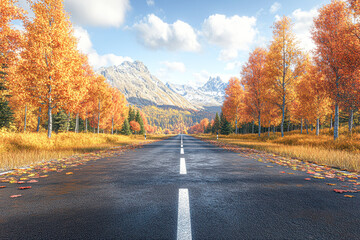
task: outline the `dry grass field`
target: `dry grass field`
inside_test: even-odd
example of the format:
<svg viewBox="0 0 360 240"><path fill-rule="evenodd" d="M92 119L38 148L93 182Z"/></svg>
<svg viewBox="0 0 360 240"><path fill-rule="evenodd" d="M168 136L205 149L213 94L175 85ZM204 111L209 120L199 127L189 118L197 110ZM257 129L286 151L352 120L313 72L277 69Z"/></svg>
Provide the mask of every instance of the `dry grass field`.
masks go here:
<svg viewBox="0 0 360 240"><path fill-rule="evenodd" d="M46 133L15 133L3 131L4 132L0 132L0 170L12 169L33 164L38 162L67 157L76 154L100 150L118 146L133 144L140 144L145 141L143 136L128 136L104 134L82 133L65 133L53 134L52 138L48 140ZM147 137L147 142L163 138L166 136L158 135L151 135Z"/></svg>
<svg viewBox="0 0 360 240"><path fill-rule="evenodd" d="M351 135L345 127L341 128L339 140L333 141L332 131L327 129L321 131L319 136L315 136L315 130L311 131L307 135L305 130L301 135L299 131L293 131L286 133L283 139L278 132L275 134L271 132L269 138L268 133L263 133L260 138L255 134L236 135L220 136L218 141L229 144L247 148L251 148L268 152L275 153L285 156L297 158L306 161L352 171L360 171L360 129L355 129ZM199 136L200 138L212 140L216 140L216 136L204 134Z"/></svg>

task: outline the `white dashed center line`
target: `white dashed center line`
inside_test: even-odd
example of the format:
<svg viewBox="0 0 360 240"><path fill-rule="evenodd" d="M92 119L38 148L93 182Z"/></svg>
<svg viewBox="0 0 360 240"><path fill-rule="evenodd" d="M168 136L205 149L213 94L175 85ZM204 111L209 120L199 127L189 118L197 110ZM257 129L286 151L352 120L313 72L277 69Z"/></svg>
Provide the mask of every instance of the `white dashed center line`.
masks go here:
<svg viewBox="0 0 360 240"><path fill-rule="evenodd" d="M186 163L185 158L180 158L180 174L187 174L186 165Z"/></svg>
<svg viewBox="0 0 360 240"><path fill-rule="evenodd" d="M188 189L184 188L180 188L179 191L178 213L178 219L177 224L178 222L177 229L177 240L190 240L192 239L191 226L190 212L189 197Z"/></svg>
<svg viewBox="0 0 360 240"><path fill-rule="evenodd" d="M184 154L184 150L185 149L181 148L180 154Z"/></svg>

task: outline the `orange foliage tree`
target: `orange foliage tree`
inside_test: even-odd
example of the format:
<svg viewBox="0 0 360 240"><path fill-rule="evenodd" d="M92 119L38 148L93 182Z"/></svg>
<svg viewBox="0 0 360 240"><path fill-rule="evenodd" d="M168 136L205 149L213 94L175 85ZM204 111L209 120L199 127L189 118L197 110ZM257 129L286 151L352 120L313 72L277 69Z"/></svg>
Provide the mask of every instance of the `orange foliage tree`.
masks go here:
<svg viewBox="0 0 360 240"><path fill-rule="evenodd" d="M236 134L238 132L238 128L239 120L242 121L247 117L244 113L244 91L239 79L235 77L234 77L230 79L228 84L225 90L225 100L222 107L222 111L224 115L227 119L235 124L235 130Z"/></svg>
<svg viewBox="0 0 360 240"><path fill-rule="evenodd" d="M131 121L130 123L131 131L132 129L135 133L139 131L140 131L141 127L140 129L140 124L135 121Z"/></svg>
<svg viewBox="0 0 360 240"><path fill-rule="evenodd" d="M248 61L244 66L241 73L242 79L241 83L244 87L245 92L246 92L244 101L246 104L246 111L249 115L254 117L258 121L259 131L259 137L261 133L261 123L265 116L264 116L268 111L268 104L269 86L269 82L266 75L265 69L266 57L267 53L265 49L261 48L256 48L250 55Z"/></svg>
<svg viewBox="0 0 360 240"><path fill-rule="evenodd" d="M301 53L298 48L295 36L292 31L292 24L289 17L285 16L274 24L273 37L269 50L266 63L267 65L266 69L272 90L273 103L281 110L282 117L281 124L281 136L284 137L284 129L285 111L294 100L295 99L294 92L294 88L296 85L298 76L301 74L300 61L301 63Z"/></svg>
<svg viewBox="0 0 360 240"><path fill-rule="evenodd" d="M68 16L64 10L63 4L61 0L41 0L34 2L30 1L35 16L32 22L26 21L25 26L26 32L25 36L27 41L21 56L23 60L20 70L24 85L27 92L31 97L32 102L37 105L44 104L48 110L48 137L51 138L52 128L52 111L64 105L69 99L69 95L73 93L70 86L74 83L73 74L74 64L73 57L77 53L76 46L76 40L72 33L72 27Z"/></svg>
<svg viewBox="0 0 360 240"><path fill-rule="evenodd" d="M325 82L328 93L335 105L334 134L334 141L339 137L339 107L342 98L347 89L347 81L346 76L349 72L347 67L352 59L347 47L350 42L350 38L351 32L348 31L348 26L350 21L346 3L342 1L333 0L330 4L326 5L319 10L319 14L314 21L314 28L312 32L312 37L316 45L315 54L315 59L318 66L324 73L326 77Z"/></svg>

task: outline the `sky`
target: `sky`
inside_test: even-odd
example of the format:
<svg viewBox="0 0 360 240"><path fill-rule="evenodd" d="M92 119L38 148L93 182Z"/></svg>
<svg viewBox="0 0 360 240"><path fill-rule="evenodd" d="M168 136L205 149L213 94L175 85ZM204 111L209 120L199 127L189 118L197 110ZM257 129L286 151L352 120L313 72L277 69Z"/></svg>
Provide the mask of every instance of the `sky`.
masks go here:
<svg viewBox="0 0 360 240"><path fill-rule="evenodd" d="M222 0L88 0L64 0L65 10L69 13L74 29L74 34L79 40L78 47L81 52L88 54L90 64L96 69L113 65L118 65L125 61L141 61L147 66L150 72L165 83L186 84L194 86L201 86L211 77L220 76L225 83L232 77L240 77L241 66L247 61L250 52L257 47L266 47L270 44L272 37L272 27L275 21L284 16L290 16L294 24L294 31L299 41L299 46L305 51L309 51L314 47L310 35L313 18L317 16L317 10L325 4L331 3L329 0ZM29 11L26 0L19 0L19 5Z"/></svg>

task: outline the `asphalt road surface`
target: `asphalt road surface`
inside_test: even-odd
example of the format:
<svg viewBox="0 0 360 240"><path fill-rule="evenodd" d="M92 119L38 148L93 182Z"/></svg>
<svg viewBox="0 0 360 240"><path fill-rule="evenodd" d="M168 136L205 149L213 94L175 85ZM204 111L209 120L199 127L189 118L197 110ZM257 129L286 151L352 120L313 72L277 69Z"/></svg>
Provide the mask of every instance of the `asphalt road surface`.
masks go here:
<svg viewBox="0 0 360 240"><path fill-rule="evenodd" d="M10 189L2 189L0 193L0 239L360 239L360 197L346 198L341 194L336 194L322 180L304 181L309 175L295 170L293 175L279 174L281 170L292 171L276 164L270 169L263 163L241 157L237 154L214 146L189 136L181 135L148 145L135 151L130 151L117 157L102 159L88 163L73 175L64 177L64 174L55 173L33 185L32 190L26 190L21 198L9 199ZM180 145L183 137L183 149Z"/></svg>

